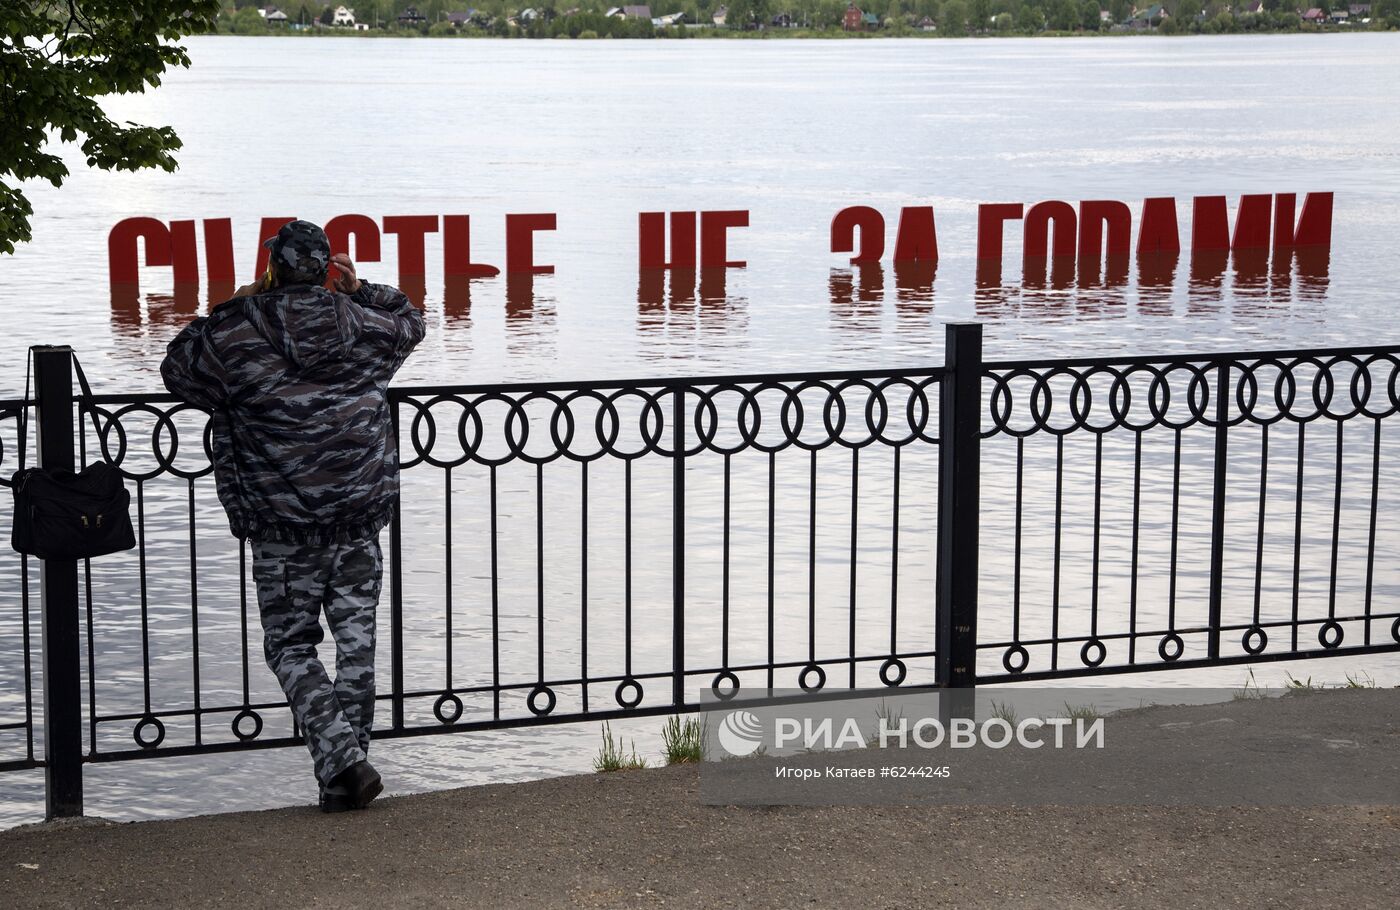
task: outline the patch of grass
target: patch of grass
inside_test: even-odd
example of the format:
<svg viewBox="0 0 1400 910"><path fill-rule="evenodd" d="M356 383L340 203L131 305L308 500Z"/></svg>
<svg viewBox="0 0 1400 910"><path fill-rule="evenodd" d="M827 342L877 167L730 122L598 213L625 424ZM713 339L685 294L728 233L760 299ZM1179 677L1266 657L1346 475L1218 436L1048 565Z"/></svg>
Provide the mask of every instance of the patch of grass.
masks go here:
<svg viewBox="0 0 1400 910"><path fill-rule="evenodd" d="M1234 700L1251 700L1264 698L1267 694L1262 686L1258 682L1252 667L1248 672L1248 676L1242 688L1233 695Z"/></svg>
<svg viewBox="0 0 1400 910"><path fill-rule="evenodd" d="M1300 679L1285 671L1286 681L1286 689L1291 693L1302 693L1319 691L1325 688L1321 683L1314 684L1311 675L1305 680Z"/></svg>
<svg viewBox="0 0 1400 910"><path fill-rule="evenodd" d="M1371 689L1378 688L1374 678L1364 671L1362 671L1355 677L1351 674L1346 674L1346 683L1345 688L1354 689Z"/></svg>
<svg viewBox="0 0 1400 910"><path fill-rule="evenodd" d="M903 719L903 713L894 711L883 699L876 709L877 724L875 733L867 739L866 744L870 747L878 747L880 743L879 731L881 722L889 730L897 729Z"/></svg>
<svg viewBox="0 0 1400 910"><path fill-rule="evenodd" d="M667 765L702 762L704 759L703 723L699 718L682 718L678 716L672 716L667 721L662 733L663 749Z"/></svg>
<svg viewBox="0 0 1400 910"><path fill-rule="evenodd" d="M608 722L603 723L603 744L594 760L594 769L599 772L607 772L627 770L639 770L647 767L646 759L637 755L634 740L629 743L630 753L624 750L621 739L613 736Z"/></svg>
<svg viewBox="0 0 1400 910"><path fill-rule="evenodd" d="M991 714L993 718L1001 719L1014 728L1017 725L1019 718L1012 704L993 701L991 704Z"/></svg>
<svg viewBox="0 0 1400 910"><path fill-rule="evenodd" d="M1096 720L1101 716L1094 705L1076 705L1072 706L1067 701L1064 705L1064 716L1073 720Z"/></svg>

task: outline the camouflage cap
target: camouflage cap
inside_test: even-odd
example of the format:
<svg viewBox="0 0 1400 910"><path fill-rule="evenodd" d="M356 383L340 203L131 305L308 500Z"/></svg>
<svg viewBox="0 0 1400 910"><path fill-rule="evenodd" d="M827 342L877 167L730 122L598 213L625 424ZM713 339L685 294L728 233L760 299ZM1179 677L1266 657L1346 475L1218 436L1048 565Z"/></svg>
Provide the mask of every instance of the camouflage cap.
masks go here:
<svg viewBox="0 0 1400 910"><path fill-rule="evenodd" d="M264 242L264 246L271 251L271 260L277 268L280 280L286 283L320 284L325 281L331 253L328 238L322 229L313 223L301 220L294 220L282 226L276 235Z"/></svg>

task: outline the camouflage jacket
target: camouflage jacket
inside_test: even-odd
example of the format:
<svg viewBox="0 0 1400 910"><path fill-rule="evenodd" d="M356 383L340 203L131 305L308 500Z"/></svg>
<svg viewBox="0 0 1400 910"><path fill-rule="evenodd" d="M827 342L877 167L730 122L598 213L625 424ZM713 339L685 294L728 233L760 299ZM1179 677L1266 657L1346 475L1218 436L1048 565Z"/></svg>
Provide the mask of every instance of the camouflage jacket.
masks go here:
<svg viewBox="0 0 1400 910"><path fill-rule="evenodd" d="M314 286L294 285L229 300L187 326L170 344L160 369L167 389L186 401L211 412L212 457L218 494L235 537L321 545L371 537L389 521L398 485L398 454L386 392L389 381L425 333L423 315L398 289L364 282L351 296Z"/></svg>

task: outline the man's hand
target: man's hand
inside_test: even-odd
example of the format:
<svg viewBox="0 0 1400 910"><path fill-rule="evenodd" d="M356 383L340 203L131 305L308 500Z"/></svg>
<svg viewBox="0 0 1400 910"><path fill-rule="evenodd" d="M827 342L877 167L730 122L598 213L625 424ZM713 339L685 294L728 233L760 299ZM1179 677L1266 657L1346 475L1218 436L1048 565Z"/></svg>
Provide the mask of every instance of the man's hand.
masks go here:
<svg viewBox="0 0 1400 910"><path fill-rule="evenodd" d="M263 288L261 279L253 282L239 288L235 291L230 299L234 299L244 297L251 296L262 292Z"/></svg>
<svg viewBox="0 0 1400 910"><path fill-rule="evenodd" d="M361 283L356 276L355 265L348 255L342 253L332 257L330 261L331 266L340 273L333 280L336 290L346 294L354 294L359 288Z"/></svg>

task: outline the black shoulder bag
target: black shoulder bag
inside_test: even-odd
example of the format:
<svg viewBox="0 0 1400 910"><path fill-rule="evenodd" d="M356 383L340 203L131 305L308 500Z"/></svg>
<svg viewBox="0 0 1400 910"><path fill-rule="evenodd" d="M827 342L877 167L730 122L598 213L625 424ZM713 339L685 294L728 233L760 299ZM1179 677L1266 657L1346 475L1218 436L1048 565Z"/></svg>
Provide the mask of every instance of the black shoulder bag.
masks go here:
<svg viewBox="0 0 1400 910"><path fill-rule="evenodd" d="M20 406L19 469L12 477L14 504L11 547L18 552L47 560L78 560L134 548L136 544L129 512L130 497L118 468L100 459L77 473L25 467L27 440L29 385L29 368L27 364L24 402ZM92 392L75 355L73 362L84 398L91 398Z"/></svg>

